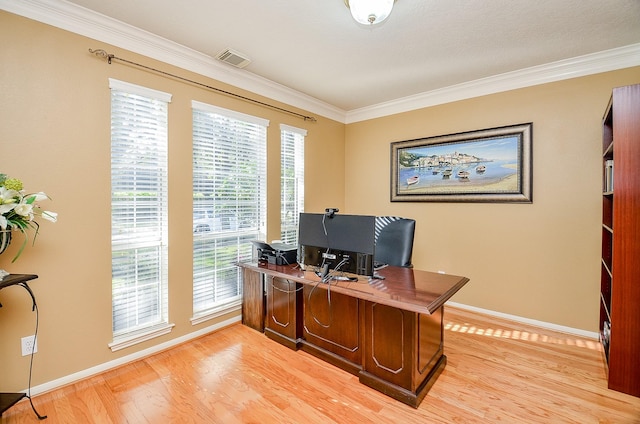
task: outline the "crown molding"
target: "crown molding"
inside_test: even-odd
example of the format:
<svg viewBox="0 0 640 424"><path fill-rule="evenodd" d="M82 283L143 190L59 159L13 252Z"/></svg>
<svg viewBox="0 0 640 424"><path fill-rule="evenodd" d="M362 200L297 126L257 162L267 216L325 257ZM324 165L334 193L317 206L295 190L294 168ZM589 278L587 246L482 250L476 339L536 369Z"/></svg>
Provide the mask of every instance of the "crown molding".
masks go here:
<svg viewBox="0 0 640 424"><path fill-rule="evenodd" d="M0 0L0 9L121 48L179 67L239 88L336 121L348 124L495 93L631 67L640 65L640 43L506 73L417 94L374 105L347 111L242 69L237 69L222 63L211 57L140 29L63 0ZM98 44L87 48L102 48Z"/></svg>
<svg viewBox="0 0 640 424"><path fill-rule="evenodd" d="M514 71L414 95L358 109L347 111L346 124L377 118L437 105L527 87L631 67L640 66L640 43L622 47Z"/></svg>
<svg viewBox="0 0 640 424"><path fill-rule="evenodd" d="M199 74L239 88L340 122L344 122L346 111L245 70L235 68L220 62L214 58L148 32L63 0L0 0L0 9L96 40L100 42L107 43ZM100 45L88 45L87 49L100 49Z"/></svg>

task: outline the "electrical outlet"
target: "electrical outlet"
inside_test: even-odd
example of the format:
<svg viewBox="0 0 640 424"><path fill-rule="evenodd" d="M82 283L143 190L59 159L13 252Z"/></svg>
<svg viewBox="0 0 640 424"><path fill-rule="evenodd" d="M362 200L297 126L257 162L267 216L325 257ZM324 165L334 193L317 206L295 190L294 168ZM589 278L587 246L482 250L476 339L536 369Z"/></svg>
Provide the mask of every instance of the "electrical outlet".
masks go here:
<svg viewBox="0 0 640 424"><path fill-rule="evenodd" d="M23 356L27 356L37 352L37 340L34 334L31 336L24 337L21 339L22 355Z"/></svg>

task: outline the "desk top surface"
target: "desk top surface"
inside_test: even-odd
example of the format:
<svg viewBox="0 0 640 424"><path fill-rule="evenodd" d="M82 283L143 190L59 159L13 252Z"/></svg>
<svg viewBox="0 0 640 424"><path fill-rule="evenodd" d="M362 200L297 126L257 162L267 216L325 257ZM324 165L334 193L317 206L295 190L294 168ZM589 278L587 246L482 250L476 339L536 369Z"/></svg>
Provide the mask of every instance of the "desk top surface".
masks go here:
<svg viewBox="0 0 640 424"><path fill-rule="evenodd" d="M319 287L329 287L332 291L345 294L362 299L415 312L430 314L436 311L441 306L470 280L465 277L424 271L408 268L389 266L376 271L384 279L375 279L361 278L357 281L348 281L332 280L328 283L322 283L319 278L314 272L301 270L298 265L279 265L251 263L239 263L241 267L277 277L283 278L304 284L315 285Z"/></svg>

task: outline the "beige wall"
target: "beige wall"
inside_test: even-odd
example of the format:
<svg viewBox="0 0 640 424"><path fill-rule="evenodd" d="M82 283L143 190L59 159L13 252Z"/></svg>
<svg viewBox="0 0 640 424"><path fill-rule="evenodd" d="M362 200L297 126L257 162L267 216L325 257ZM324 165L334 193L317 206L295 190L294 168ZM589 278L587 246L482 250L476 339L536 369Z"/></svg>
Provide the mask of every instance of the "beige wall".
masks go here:
<svg viewBox="0 0 640 424"><path fill-rule="evenodd" d="M307 129L306 158L308 176L306 204L309 211L322 211L325 204L344 206L344 124L320 117L316 123L202 89L115 62L111 65L89 53L88 49L102 48L119 56L264 101L268 100L126 51L4 12L0 13L0 171L23 180L27 190L44 191L54 199L45 206L59 213L58 223L43 222L35 246L28 246L19 261L9 263L19 243L14 242L8 252L0 256L0 267L14 273L35 273L40 277L30 284L37 298L40 312L40 325L33 383L37 385L75 373L212 325L217 321L192 326L190 321L192 310L191 153L191 101L196 100L269 119L268 138L268 239L279 238L280 176L280 123ZM170 321L176 325L171 334L113 354L107 345L111 340L110 177L110 97L108 77L171 93L173 97L169 107L169 285ZM0 290L0 355L1 391L20 390L27 386L28 357L21 357L20 338L34 333L35 319L27 293L18 287Z"/></svg>
<svg viewBox="0 0 640 424"><path fill-rule="evenodd" d="M413 262L417 268L466 276L471 280L451 301L504 313L589 331L597 331L600 260L601 198L601 120L613 87L640 82L640 67L501 93L349 125L346 134L346 155L349 164L346 168L346 207L350 212L407 216L417 220ZM390 202L389 182L390 168L390 142L496 127L533 122L533 204L413 203Z"/></svg>
<svg viewBox="0 0 640 424"><path fill-rule="evenodd" d="M15 273L35 273L41 277L31 284L40 306L40 330L33 382L37 386L191 333L219 321L191 326L191 99L270 119L268 138L268 240L279 236L279 123L308 129L306 148L306 210L316 212L330 206L352 213L404 215L418 219L414 261L416 267L470 276L471 282L454 298L456 302L595 332L596 326L599 261L600 179L600 120L612 87L640 81L640 69L625 70L474 99L349 125L322 118L315 124L117 63L110 65L88 53L89 48L103 48L118 55L226 89L261 99L254 95L123 50L0 11L0 171L22 179L27 189L47 192L54 199L47 206L60 214L58 224L43 222L37 242L13 265L11 251L0 256L0 267ZM169 109L170 320L177 325L171 334L113 354L106 346L111 340L109 77L174 94ZM485 128L533 121L534 203L529 205L485 204L389 203L389 142ZM20 338L32 334L35 319L27 293L17 287L0 291L0 365L2 392L26 388L29 358L20 356Z"/></svg>

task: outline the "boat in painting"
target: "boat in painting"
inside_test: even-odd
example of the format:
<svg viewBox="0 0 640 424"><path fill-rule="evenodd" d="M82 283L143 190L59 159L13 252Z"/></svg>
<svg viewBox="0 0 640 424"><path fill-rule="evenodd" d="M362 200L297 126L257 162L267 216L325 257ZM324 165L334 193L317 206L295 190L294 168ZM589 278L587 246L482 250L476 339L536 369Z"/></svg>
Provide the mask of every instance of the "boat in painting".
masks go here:
<svg viewBox="0 0 640 424"><path fill-rule="evenodd" d="M407 185L412 185L418 183L419 180L419 176L415 175L417 176L413 176L407 179Z"/></svg>

